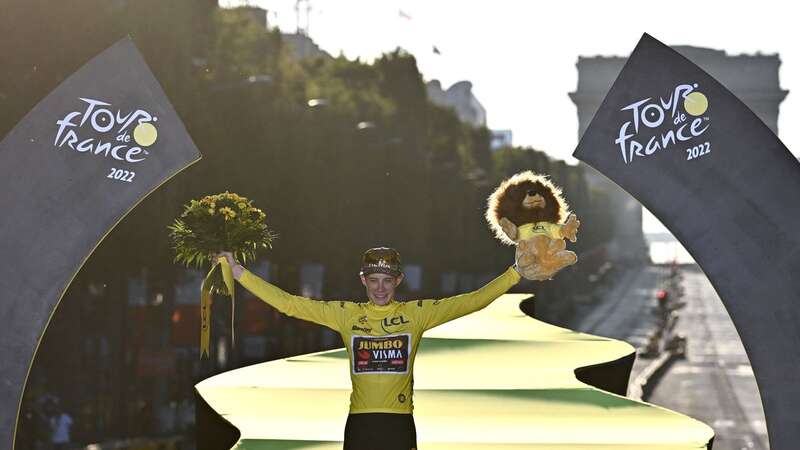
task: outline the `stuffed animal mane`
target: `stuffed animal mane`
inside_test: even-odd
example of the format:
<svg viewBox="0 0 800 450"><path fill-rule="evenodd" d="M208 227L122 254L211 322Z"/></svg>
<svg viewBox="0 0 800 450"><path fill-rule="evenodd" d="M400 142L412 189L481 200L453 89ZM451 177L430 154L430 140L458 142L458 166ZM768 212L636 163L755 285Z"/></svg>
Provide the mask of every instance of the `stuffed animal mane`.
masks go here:
<svg viewBox="0 0 800 450"><path fill-rule="evenodd" d="M517 174L506 180L489 196L486 214L486 219L497 238L502 242L509 245L516 244L505 233L499 223L500 219L504 217L519 227L524 224L546 221L560 225L570 214L569 207L562 195L562 191L550 181L547 176L536 174L531 171L526 171ZM546 203L545 208L526 209L522 206L522 202L529 190L535 191L545 198Z"/></svg>

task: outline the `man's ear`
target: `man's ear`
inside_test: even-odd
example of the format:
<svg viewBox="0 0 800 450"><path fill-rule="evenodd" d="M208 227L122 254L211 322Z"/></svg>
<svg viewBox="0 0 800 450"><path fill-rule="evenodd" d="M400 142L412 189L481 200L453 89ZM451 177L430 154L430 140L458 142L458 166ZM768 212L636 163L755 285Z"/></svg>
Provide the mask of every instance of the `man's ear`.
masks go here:
<svg viewBox="0 0 800 450"><path fill-rule="evenodd" d="M404 274L402 273L397 277L395 279L395 287L399 286L401 282L402 282L404 278Z"/></svg>
<svg viewBox="0 0 800 450"><path fill-rule="evenodd" d="M362 283L366 288L367 286L366 279L364 275L362 274L360 274L360 279Z"/></svg>

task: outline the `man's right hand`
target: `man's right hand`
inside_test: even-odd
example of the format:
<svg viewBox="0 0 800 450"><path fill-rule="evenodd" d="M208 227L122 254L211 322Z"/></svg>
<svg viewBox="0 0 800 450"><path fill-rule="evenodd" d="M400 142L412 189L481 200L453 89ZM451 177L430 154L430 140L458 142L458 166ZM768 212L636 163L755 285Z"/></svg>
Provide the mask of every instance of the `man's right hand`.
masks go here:
<svg viewBox="0 0 800 450"><path fill-rule="evenodd" d="M236 280L239 280L242 274L243 274L244 268L236 262L232 253L228 251L223 251L214 254L214 259L215 261L219 259L219 257L224 257L227 261L232 270L233 275Z"/></svg>

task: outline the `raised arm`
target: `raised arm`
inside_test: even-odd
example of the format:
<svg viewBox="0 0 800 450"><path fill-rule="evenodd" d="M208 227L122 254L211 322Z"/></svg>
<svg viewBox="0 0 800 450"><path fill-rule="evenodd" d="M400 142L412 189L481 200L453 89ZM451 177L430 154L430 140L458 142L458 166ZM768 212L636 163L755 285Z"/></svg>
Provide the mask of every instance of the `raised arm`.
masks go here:
<svg viewBox="0 0 800 450"><path fill-rule="evenodd" d="M255 275L234 261L232 255L226 251L219 256L225 256L231 266L234 277L244 287L260 299L267 303L286 315L326 326L336 331L340 331L342 320L345 314L344 302L334 301L320 301L290 294Z"/></svg>
<svg viewBox="0 0 800 450"><path fill-rule="evenodd" d="M426 330L441 324L479 310L485 307L516 284L521 278L516 269L512 266L501 275L477 290L463 294L438 300L423 300L418 303L423 310L418 313Z"/></svg>

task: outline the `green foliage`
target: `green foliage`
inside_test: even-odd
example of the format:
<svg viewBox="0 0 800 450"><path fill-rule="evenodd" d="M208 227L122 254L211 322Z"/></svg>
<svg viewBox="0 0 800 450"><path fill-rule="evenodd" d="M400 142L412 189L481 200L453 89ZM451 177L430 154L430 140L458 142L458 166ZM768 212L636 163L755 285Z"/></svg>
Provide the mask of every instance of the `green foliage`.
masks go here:
<svg viewBox="0 0 800 450"><path fill-rule="evenodd" d="M538 173L551 174L551 159L543 152L529 148L511 147L505 147L494 152L493 157L493 170L492 177L494 184L498 184L501 180L513 174L526 170L531 170Z"/></svg>
<svg viewBox="0 0 800 450"><path fill-rule="evenodd" d="M126 374L135 374L136 357L127 346L126 328L142 327L127 320L126 278L147 271L147 289L164 294L164 304L152 308L158 327L152 327L149 352L168 339L167 320L183 270L173 260L196 268L210 263L210 252L225 249L235 251L242 262L251 262L257 252L271 246L274 235L251 220L248 225L232 226L242 215L240 206L218 198L213 213L203 213L202 199L184 206L186 199L226 190L241 192L270 213L270 227L282 231L281 240L268 254L282 288L297 292L299 265L313 261L325 265L324 296L328 298L358 298L364 295L356 274L363 249L385 244L399 249L405 262L423 266L422 289L412 295L439 296L442 272L478 275L495 274L512 262L513 250L494 241L483 218L487 196L502 178L526 169L552 174L583 223L576 250L600 248L613 233L613 206L607 193L589 191L582 169L555 162L541 151L510 147L490 153L488 129L475 129L460 122L453 111L431 104L414 56L397 49L369 63L340 57L295 60L278 30L265 30L243 9L221 9L214 0L69 1L13 0L5 3L0 16L0 53L6 57L0 76L0 135L5 135L36 103L87 61L124 36L131 35L203 155L203 159L165 183L135 207L101 243L76 278L59 308L85 307L87 282L108 286L110 302L100 302L115 320L96 320L90 331L117 337L110 353L121 356L117 379L124 386ZM573 270L536 289L540 298L560 300L549 304L566 305L583 268L579 262ZM121 430L137 416L118 408L109 422ZM309 99L327 99L327 106L309 108ZM66 386L87 385L84 381L60 377ZM62 367L63 358L57 354L52 367ZM212 284L225 289L220 277ZM80 341L69 347L83 349Z"/></svg>
<svg viewBox="0 0 800 450"><path fill-rule="evenodd" d="M377 73L380 81L380 89L396 106L398 111L405 116L417 117L417 122L423 122L426 115L416 116L421 112L425 111L429 104L422 76L418 69L415 57L398 48L393 52L382 55L374 64L373 71Z"/></svg>
<svg viewBox="0 0 800 450"><path fill-rule="evenodd" d="M182 214L169 228L172 245L176 255L173 261L198 268L212 263L214 254L224 250L232 252L237 260L246 263L255 259L257 254L272 247L272 242L276 236L264 222L266 215L259 209L252 206L252 201L238 194L226 192L219 194L207 196L199 200L192 200L186 205ZM212 290L223 295L229 295L220 274L220 276L212 282Z"/></svg>
<svg viewBox="0 0 800 450"><path fill-rule="evenodd" d="M213 38L209 53L208 71L204 71L202 75L206 80L221 83L239 82L252 75L275 75L285 61L284 56L281 52L282 46L280 34L276 32L267 32L244 9L217 9L212 13Z"/></svg>
<svg viewBox="0 0 800 450"><path fill-rule="evenodd" d="M380 90L378 75L371 66L355 61L350 61L341 56L319 66L313 75L308 79L306 95L309 99L322 98L335 108L335 114L346 116L351 122L356 121L384 122L385 118L392 114L394 110L394 105ZM350 125L355 126L355 122Z"/></svg>
<svg viewBox="0 0 800 450"><path fill-rule="evenodd" d="M492 272L510 257L491 239L482 217L486 196L502 178L523 170L551 173L581 217L591 245L602 245L610 232L588 232L612 221L593 216L607 214L608 209L595 208L581 169L556 163L539 150L516 148L489 151L489 131L462 124L451 110L429 103L425 85L414 56L398 49L367 63L342 57L295 60L278 30L265 30L244 8L222 9L216 3L190 0L119 2L84 0L62 5L32 0L39 8L29 9L20 0L0 16L10 34L0 45L13 60L0 75L0 130L9 130L35 103L80 65L124 35L130 34L172 101L204 158L160 188L133 210L104 243L98 254L111 259L121 254L130 256L115 263L120 271L138 273L145 266L164 284L176 276L170 239L163 231L180 212L185 198L198 198L208 191L239 191L270 212L270 225L284 231L280 245L271 252L271 261L287 268L280 282L289 289L296 286L295 268L305 261L316 261L326 265L326 291L357 295L360 287L350 278L363 249L377 245L394 245L403 251L404 259L424 265L424 292L436 296L441 271ZM106 264L99 255L85 268L100 273ZM309 99L325 99L325 106L309 108ZM186 255L193 265L204 260L201 255ZM11 26L15 23L31 23L28 27Z"/></svg>

